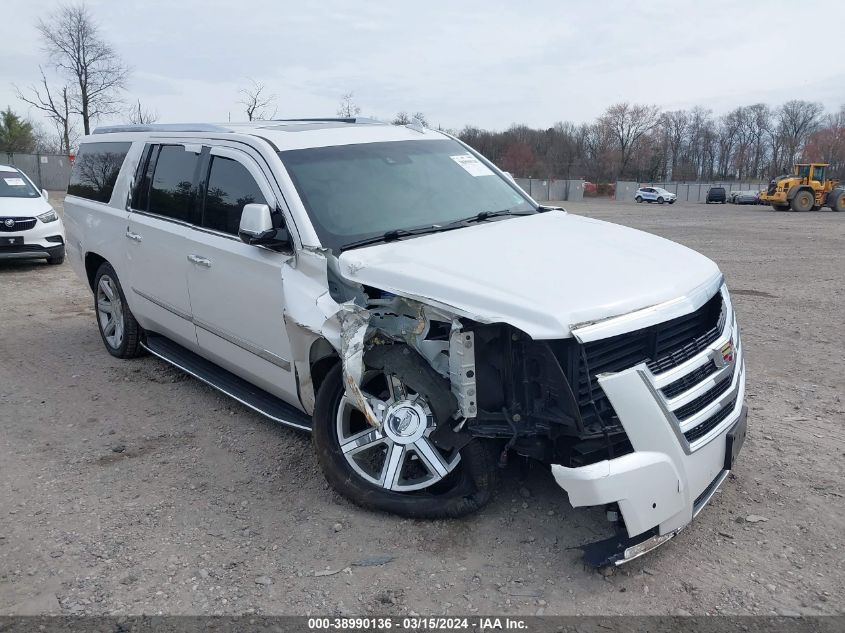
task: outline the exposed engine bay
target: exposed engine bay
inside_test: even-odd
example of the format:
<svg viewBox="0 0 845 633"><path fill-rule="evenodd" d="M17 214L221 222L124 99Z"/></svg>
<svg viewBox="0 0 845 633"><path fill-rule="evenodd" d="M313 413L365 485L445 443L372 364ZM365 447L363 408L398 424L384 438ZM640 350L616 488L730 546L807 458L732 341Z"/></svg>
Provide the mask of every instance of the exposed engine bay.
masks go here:
<svg viewBox="0 0 845 633"><path fill-rule="evenodd" d="M403 343L414 349L420 358L448 380L458 405L452 417L453 427L440 426L433 439L441 447L461 446L474 436L505 441L501 461L505 461L509 451L545 462L580 466L628 453L631 447L617 418L594 379L587 380L589 368L583 345L572 339L553 341L535 341L509 324L481 323L449 315L446 311L409 299L367 287L364 291L367 309L360 308L353 302L345 302L341 312L343 357L347 392L365 412L374 427L382 423L381 414L358 388L365 353L373 347Z"/></svg>

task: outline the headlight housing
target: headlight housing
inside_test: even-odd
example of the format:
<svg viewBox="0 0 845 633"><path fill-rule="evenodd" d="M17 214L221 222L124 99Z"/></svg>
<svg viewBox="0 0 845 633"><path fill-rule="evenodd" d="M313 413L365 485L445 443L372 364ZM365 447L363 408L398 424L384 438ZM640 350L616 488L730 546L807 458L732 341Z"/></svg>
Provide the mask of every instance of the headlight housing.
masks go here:
<svg viewBox="0 0 845 633"><path fill-rule="evenodd" d="M40 215L36 216L38 219L44 223L48 223L56 221L59 219L57 214L55 210L51 209L50 210Z"/></svg>

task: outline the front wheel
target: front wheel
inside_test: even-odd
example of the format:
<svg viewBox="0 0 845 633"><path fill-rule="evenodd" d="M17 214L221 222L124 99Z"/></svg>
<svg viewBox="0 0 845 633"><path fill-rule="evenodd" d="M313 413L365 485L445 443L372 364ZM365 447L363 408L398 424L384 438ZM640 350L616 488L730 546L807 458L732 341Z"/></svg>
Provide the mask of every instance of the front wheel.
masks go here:
<svg viewBox="0 0 845 633"><path fill-rule="evenodd" d="M361 507L380 510L408 517L431 519L463 516L482 508L491 498L495 477L495 464L488 447L480 440L474 439L460 449L442 449L430 437L437 426L450 423L454 401L446 381L406 346L396 345L397 351L404 352L405 359L388 354L378 368L371 368L363 376L361 387L368 397L378 399L386 406L382 429L373 428L345 394L342 369L339 364L328 374L318 392L314 415L313 442L322 471L334 490Z"/></svg>
<svg viewBox="0 0 845 633"><path fill-rule="evenodd" d="M643 202L643 198L641 196L638 196L634 198L637 203L641 203Z"/></svg>
<svg viewBox="0 0 845 633"><path fill-rule="evenodd" d="M803 190L798 192L792 200L791 207L793 211L802 212L810 211L814 205L815 201L814 196L809 191Z"/></svg>
<svg viewBox="0 0 845 633"><path fill-rule="evenodd" d="M664 198L662 197L658 197L657 200L658 204L664 204Z"/></svg>

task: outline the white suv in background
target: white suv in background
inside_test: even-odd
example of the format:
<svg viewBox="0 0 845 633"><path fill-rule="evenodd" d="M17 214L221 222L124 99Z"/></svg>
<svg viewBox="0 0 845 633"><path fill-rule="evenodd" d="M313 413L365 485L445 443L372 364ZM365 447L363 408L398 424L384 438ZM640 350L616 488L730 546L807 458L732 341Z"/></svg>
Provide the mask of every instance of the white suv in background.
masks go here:
<svg viewBox="0 0 845 633"><path fill-rule="evenodd" d="M516 456L546 463L575 506L611 506L619 528L615 536L586 550L593 564L623 563L670 539L700 511L733 467L746 431L745 372L737 323L721 271L707 257L653 235L539 205L484 157L451 136L416 125L396 126L357 119L326 119L223 124L124 126L99 130L82 140L65 203L70 262L94 294L97 321L107 352L124 359L149 351L278 422L312 432L316 457L332 487L359 505L415 517L453 517L477 510L489 500L498 466Z"/></svg>
<svg viewBox="0 0 845 633"><path fill-rule="evenodd" d="M672 204L676 201L677 195L659 187L640 187L635 193L634 198L637 203L648 202L656 202L659 204L667 203Z"/></svg>
<svg viewBox="0 0 845 633"><path fill-rule="evenodd" d="M48 264L61 264L65 257L65 234L61 219L49 203L46 190L40 191L24 172L12 166L0 165L0 259L46 259Z"/></svg>

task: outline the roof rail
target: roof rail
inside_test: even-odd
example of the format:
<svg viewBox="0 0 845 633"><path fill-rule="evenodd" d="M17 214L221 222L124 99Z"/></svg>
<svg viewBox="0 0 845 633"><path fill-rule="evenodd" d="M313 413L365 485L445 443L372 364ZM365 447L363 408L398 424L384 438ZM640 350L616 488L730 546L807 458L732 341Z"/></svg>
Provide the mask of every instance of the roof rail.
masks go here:
<svg viewBox="0 0 845 633"><path fill-rule="evenodd" d="M267 123L280 122L300 122L309 123L334 122L356 124L385 124L385 122L380 120L368 117L319 117L317 118L303 118L281 119L274 119L266 121Z"/></svg>
<svg viewBox="0 0 845 633"><path fill-rule="evenodd" d="M103 134L121 132L149 132L153 131L164 132L226 132L231 130L218 125L201 123L193 123L179 124L176 123L172 124L135 124L117 125L101 127L96 128L92 133L95 134Z"/></svg>

